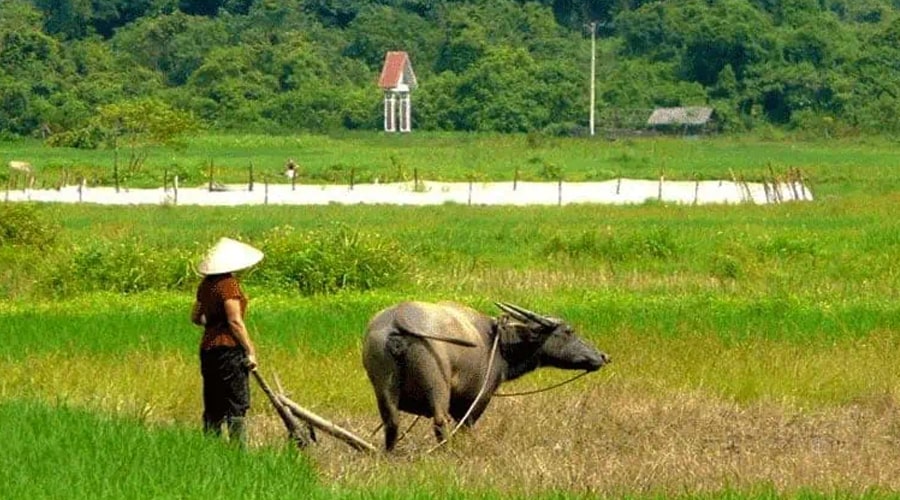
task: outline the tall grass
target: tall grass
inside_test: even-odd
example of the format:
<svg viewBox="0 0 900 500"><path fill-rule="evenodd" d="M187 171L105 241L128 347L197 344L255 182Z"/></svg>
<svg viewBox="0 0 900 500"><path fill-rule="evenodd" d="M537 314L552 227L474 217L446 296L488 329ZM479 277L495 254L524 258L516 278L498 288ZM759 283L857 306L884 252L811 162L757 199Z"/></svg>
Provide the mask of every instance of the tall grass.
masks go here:
<svg viewBox="0 0 900 500"><path fill-rule="evenodd" d="M206 498L230 496L245 498L325 497L311 466L304 456L265 448L248 453L180 427L148 429L138 422L118 417L105 417L65 407L49 407L20 401L5 401L0 406L0 433L5 449L0 456L0 477L4 478L3 497L10 499L70 498L75 499L113 499Z"/></svg>
<svg viewBox="0 0 900 500"><path fill-rule="evenodd" d="M35 251L30 247L1 249L6 297L23 298L101 290L119 292L174 289L189 293L197 281L191 268L210 244L223 235L241 238L265 249L270 256L245 281L249 287L290 289L305 293L329 293L341 289L395 289L448 295L499 296L552 289L611 288L674 294L695 293L746 296L804 297L821 303L870 298L876 303L895 300L900 286L900 274L893 257L900 249L900 220L891 215L900 200L895 194L879 197L774 206L690 207L649 205L636 207L371 207L251 207L235 208L42 206L40 212L61 226L55 246Z"/></svg>

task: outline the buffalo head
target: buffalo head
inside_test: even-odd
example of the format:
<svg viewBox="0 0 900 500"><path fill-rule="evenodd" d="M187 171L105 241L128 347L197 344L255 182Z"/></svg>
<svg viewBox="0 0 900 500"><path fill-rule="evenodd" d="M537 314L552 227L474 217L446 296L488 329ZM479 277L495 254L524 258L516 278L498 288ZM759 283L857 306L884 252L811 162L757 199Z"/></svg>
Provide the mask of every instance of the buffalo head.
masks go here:
<svg viewBox="0 0 900 500"><path fill-rule="evenodd" d="M523 363L527 365L548 366L564 369L595 371L611 361L610 357L578 337L572 327L561 319L541 315L515 305L504 303L495 304L515 321L507 321L501 318L499 329L502 337L500 342L507 347L508 355L530 359L510 359L513 364ZM520 345L532 344L534 349L509 349L513 345ZM511 338L516 340L505 340Z"/></svg>

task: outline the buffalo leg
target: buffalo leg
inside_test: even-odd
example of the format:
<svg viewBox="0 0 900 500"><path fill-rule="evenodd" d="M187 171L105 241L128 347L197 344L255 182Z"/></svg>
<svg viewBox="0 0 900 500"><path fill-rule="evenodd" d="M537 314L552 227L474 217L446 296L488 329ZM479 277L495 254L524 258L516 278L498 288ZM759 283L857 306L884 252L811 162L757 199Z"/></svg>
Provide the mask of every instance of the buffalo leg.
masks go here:
<svg viewBox="0 0 900 500"><path fill-rule="evenodd" d="M469 428L473 426L481 416L486 409L490 401L487 396L483 396L482 400L475 404L468 416L462 424L467 428ZM469 401L464 404L458 404L451 407L450 412L453 417L456 421L461 422L472 405L472 401Z"/></svg>
<svg viewBox="0 0 900 500"><path fill-rule="evenodd" d="M379 394L377 398L378 406L384 429L385 443L385 450L392 451L396 444L398 436L399 416L399 412L396 401L393 401L389 394Z"/></svg>
<svg viewBox="0 0 900 500"><path fill-rule="evenodd" d="M416 361L409 364L409 373L405 380L410 383L404 386L404 392L408 394L416 394L418 398L423 398L416 404L420 403L425 406L414 413L432 417L434 433L438 441L442 442L449 438L452 420L450 416L450 405L449 368L438 361L441 357L435 353L429 342L411 342L405 354L407 359Z"/></svg>
<svg viewBox="0 0 900 500"><path fill-rule="evenodd" d="M434 434L439 443L449 439L452 420L449 413L450 397L450 392L446 384L438 383L428 389L428 394L430 394L430 404L432 409Z"/></svg>

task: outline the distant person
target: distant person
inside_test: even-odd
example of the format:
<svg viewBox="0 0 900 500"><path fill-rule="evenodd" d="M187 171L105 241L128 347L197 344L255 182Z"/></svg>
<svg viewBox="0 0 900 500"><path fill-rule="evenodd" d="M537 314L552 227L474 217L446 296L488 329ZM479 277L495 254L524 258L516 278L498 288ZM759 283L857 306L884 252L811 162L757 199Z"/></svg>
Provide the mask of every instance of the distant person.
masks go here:
<svg viewBox="0 0 900 500"><path fill-rule="evenodd" d="M294 179L296 175L296 171L297 165L293 159L289 159L285 166L285 176L290 179Z"/></svg>
<svg viewBox="0 0 900 500"><path fill-rule="evenodd" d="M223 425L227 426L229 439L241 445L246 446L245 416L250 405L249 373L257 367L256 352L244 322L248 300L244 294L234 273L252 267L263 258L263 253L250 245L228 238L221 238L209 251L198 267L198 272L204 276L198 287L191 317L192 323L204 327L200 348L200 364L203 383L203 430L210 435L221 436Z"/></svg>

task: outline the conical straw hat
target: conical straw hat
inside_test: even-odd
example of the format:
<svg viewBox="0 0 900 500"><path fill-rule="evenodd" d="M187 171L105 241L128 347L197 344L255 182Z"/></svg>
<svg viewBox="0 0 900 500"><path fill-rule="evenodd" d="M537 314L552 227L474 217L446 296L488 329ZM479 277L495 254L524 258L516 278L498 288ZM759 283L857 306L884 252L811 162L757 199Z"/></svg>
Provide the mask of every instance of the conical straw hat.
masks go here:
<svg viewBox="0 0 900 500"><path fill-rule="evenodd" d="M264 256L263 252L247 244L229 238L223 237L212 247L198 266L198 272L203 275L210 275L228 273L248 268L259 262Z"/></svg>

